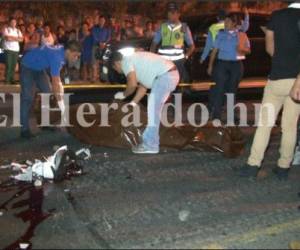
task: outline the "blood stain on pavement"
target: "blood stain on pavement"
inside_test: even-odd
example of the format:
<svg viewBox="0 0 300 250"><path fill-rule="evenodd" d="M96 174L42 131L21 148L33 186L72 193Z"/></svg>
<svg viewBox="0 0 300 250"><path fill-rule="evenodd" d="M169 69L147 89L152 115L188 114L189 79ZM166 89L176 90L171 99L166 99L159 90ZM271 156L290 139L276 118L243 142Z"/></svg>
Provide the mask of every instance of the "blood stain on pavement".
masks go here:
<svg viewBox="0 0 300 250"><path fill-rule="evenodd" d="M31 249L32 247L31 239L33 238L35 231L36 227L52 215L55 211L55 209L51 209L45 214L42 209L44 198L43 187L36 188L31 184L27 184L21 183L15 186L17 192L9 199L7 201L0 205L0 209L8 211L19 208L23 208L26 209L14 215L21 219L25 222L29 222L29 226L24 234L15 241L8 246L4 248L5 250L20 249L20 244L28 244L27 249ZM29 193L29 198L18 201L14 200L19 199L27 193ZM0 186L0 191L7 191L7 186Z"/></svg>

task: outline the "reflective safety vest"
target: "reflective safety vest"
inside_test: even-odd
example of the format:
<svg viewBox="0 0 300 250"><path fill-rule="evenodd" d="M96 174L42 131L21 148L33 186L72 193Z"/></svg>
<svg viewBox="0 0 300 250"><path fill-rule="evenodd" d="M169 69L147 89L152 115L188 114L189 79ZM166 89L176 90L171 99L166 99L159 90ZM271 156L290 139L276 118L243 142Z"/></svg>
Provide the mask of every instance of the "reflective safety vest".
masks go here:
<svg viewBox="0 0 300 250"><path fill-rule="evenodd" d="M163 23L161 27L162 42L161 46L158 51L159 54L166 59L174 61L182 59L185 57L184 52L184 43L185 39L184 38L186 30L186 24L182 23L174 27L167 23Z"/></svg>
<svg viewBox="0 0 300 250"><path fill-rule="evenodd" d="M214 42L220 30L225 29L225 25L224 22L220 22L222 23L217 23L210 26L209 31L211 33L213 41Z"/></svg>

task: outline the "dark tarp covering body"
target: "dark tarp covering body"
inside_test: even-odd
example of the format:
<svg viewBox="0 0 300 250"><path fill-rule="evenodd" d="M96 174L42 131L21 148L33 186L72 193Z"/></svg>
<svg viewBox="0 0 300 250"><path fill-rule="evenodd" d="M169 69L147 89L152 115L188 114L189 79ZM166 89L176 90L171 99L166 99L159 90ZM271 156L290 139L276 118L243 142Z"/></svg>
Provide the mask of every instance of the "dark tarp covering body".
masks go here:
<svg viewBox="0 0 300 250"><path fill-rule="evenodd" d="M72 126L67 128L68 132L82 142L91 145L118 148L129 148L141 142L141 137L147 123L147 113L145 108L141 106L140 118L141 126L137 127L132 125L128 127L124 127L120 124L123 118L133 112L129 107L128 112L123 112L122 107L128 103L118 103L118 110L111 109L108 115L108 124L111 126L100 126L101 122L101 108L99 104L92 104L96 114L89 114L84 116L86 122L94 125L87 127L82 127L77 120L77 112L80 104L70 106L70 123ZM223 153L225 157L238 157L243 153L245 142L243 134L238 127L215 127L208 123L205 127L198 128L188 125L180 127L167 127L161 126L160 131L160 139L161 147L180 149L192 148L202 150L215 150ZM50 116L50 121L53 123L60 121L60 112L53 111ZM40 120L40 112L37 108L38 123ZM88 112L88 108L86 105L84 111Z"/></svg>

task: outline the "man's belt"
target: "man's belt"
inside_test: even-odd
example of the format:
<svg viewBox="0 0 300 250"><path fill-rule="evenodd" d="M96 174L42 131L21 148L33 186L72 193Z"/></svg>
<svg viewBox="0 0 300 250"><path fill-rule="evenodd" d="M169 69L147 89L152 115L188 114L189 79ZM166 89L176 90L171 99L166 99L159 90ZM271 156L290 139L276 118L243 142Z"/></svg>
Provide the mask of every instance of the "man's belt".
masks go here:
<svg viewBox="0 0 300 250"><path fill-rule="evenodd" d="M169 73L175 71L177 71L177 67L174 65L173 67L168 70L168 71L163 74L156 77L155 79L157 79L164 75L164 74Z"/></svg>
<svg viewBox="0 0 300 250"><path fill-rule="evenodd" d="M177 67L175 66L172 67L172 68L167 71L168 72L170 72L177 71Z"/></svg>

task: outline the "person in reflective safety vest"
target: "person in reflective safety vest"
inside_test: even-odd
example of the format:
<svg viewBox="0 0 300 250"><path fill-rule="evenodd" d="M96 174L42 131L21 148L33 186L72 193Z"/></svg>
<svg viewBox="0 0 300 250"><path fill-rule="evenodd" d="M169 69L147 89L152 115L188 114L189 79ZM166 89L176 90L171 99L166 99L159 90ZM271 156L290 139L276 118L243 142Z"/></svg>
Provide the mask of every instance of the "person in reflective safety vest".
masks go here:
<svg viewBox="0 0 300 250"><path fill-rule="evenodd" d="M176 3L172 2L168 4L168 21L162 24L160 28L156 31L151 47L150 51L156 53L159 46L158 54L165 58L165 59L173 61L177 67L177 68L180 73L181 81L184 82L189 82L189 77L185 67L185 62L190 58L193 53L195 48L193 38L190 30L187 24L180 22L180 12L178 7ZM185 45L188 45L186 50Z"/></svg>

